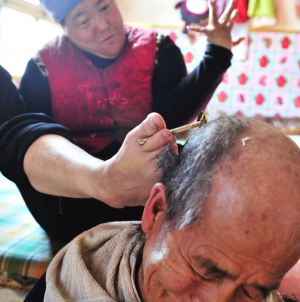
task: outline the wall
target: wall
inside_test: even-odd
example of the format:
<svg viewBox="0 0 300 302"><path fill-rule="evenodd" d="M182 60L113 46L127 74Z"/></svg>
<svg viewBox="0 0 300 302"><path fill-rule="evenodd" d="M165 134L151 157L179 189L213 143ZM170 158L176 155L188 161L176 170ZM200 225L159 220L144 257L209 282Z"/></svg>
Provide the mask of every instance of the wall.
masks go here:
<svg viewBox="0 0 300 302"><path fill-rule="evenodd" d="M295 11L295 0L274 0L275 3L277 11L277 25L271 30L280 31L293 31L300 32L300 18L296 18L298 17L293 13L291 13Z"/></svg>
<svg viewBox="0 0 300 302"><path fill-rule="evenodd" d="M234 55L231 67L225 75L222 82L213 96L207 108L207 112L210 119L226 114L237 114L249 116L263 116L300 117L300 20L293 14L295 2L294 0L275 0L277 11L277 26L255 30L248 30L247 26L242 29L244 33L248 35L248 43L244 43L244 47L233 49ZM204 36L190 37L182 33L183 24L180 19L180 13L173 8L177 0L160 1L154 0L146 2L138 0L122 0L117 0L126 22L148 27L153 27L163 34L169 34L173 40L181 49L189 72L201 61L206 41Z"/></svg>
<svg viewBox="0 0 300 302"><path fill-rule="evenodd" d="M207 108L207 112L210 119L227 114L236 114L248 116L263 116L300 117L300 33L272 32L264 31L250 32L247 59L243 61L233 58L232 65L225 74L223 80L217 89L210 102ZM179 29L174 30L170 29L161 28L157 30L164 34L169 34L175 43L180 46L189 72L196 66L201 59L204 50L205 42L205 36L198 36L194 39L191 39Z"/></svg>
<svg viewBox="0 0 300 302"><path fill-rule="evenodd" d="M269 116L292 117L300 117L300 34L294 33L270 32L251 32L248 59L244 61L233 60L231 68L227 72L212 99L208 107L209 114L212 118L226 114L237 114L249 116Z"/></svg>
<svg viewBox="0 0 300 302"><path fill-rule="evenodd" d="M175 0L153 0L149 1L141 0L116 0L117 3L122 13L125 22L137 23L141 23L145 25L149 24L153 26L169 26L173 27L179 26L183 24L180 19L180 15L179 11L174 9L175 4L179 1Z"/></svg>
<svg viewBox="0 0 300 302"><path fill-rule="evenodd" d="M133 23L138 23L155 27L180 27L184 23L182 23L179 10L175 10L174 7L179 0L166 0L168 1L156 0L147 1L145 0L116 0L119 6L125 21ZM295 0L274 0L277 12L277 25L270 30L300 31L300 20L292 13L294 10Z"/></svg>

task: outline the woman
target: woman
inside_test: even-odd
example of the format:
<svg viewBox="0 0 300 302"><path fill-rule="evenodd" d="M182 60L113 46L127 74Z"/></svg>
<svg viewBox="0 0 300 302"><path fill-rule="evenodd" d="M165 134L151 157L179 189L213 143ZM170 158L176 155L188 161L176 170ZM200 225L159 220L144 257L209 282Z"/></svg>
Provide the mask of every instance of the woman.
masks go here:
<svg viewBox="0 0 300 302"><path fill-rule="evenodd" d="M68 240L97 224L117 220L139 220L151 187L161 176L155 165L156 157L169 142L176 152L175 140L167 128L173 128L193 119L206 105L230 64L232 42L229 34L236 15L233 0L218 21L214 4L210 2L210 22L207 28L197 30L206 34L209 42L203 60L191 74L187 75L182 55L169 37L159 38L155 32L124 26L115 0L64 0L43 0L41 4L64 27L64 34L45 45L29 63L21 82L20 91L26 105L26 114L8 117L0 132L0 155L2 159L0 168L3 174L16 183L29 209L37 221L51 237ZM136 140L150 137L145 144L139 145ZM154 111L160 114L147 115Z"/></svg>

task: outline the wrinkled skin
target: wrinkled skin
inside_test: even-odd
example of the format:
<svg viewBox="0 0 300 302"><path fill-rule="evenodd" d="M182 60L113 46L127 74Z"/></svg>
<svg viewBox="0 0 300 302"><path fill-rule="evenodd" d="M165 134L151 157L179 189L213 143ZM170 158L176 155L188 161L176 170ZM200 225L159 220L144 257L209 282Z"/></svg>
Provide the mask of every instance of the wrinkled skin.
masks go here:
<svg viewBox="0 0 300 302"><path fill-rule="evenodd" d="M114 0L84 0L79 4L69 13L65 19L64 26L65 33L72 42L81 49L103 58L116 58L121 52L125 43L126 38L123 23L122 17Z"/></svg>
<svg viewBox="0 0 300 302"><path fill-rule="evenodd" d="M146 204L141 226L146 234L146 241L142 263L139 270L139 288L144 302L183 302L187 301L198 302L240 302L253 301L262 302L269 293L278 287L285 274L300 259L299 232L300 223L299 218L300 208L298 200L300 195L300 177L293 159L299 158L299 150L288 138L282 137L278 138L275 132L263 134L261 128L244 136L250 137L243 148L240 143L238 157L232 162L222 163L213 179L211 191L204 216L199 222L181 229L168 229L165 224L166 198L163 184L158 184L154 187Z"/></svg>

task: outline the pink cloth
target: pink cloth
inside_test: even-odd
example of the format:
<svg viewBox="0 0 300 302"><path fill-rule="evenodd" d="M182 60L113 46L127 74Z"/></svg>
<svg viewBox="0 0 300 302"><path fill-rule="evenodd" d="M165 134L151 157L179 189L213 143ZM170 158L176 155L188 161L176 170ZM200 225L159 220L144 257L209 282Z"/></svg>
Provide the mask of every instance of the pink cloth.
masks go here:
<svg viewBox="0 0 300 302"><path fill-rule="evenodd" d="M236 0L236 7L238 10L238 15L236 21L238 23L243 23L247 21L248 19L247 13L248 7L248 0ZM217 13L218 17L220 17L224 11L226 7L229 2L229 0L215 0L216 7L217 9Z"/></svg>

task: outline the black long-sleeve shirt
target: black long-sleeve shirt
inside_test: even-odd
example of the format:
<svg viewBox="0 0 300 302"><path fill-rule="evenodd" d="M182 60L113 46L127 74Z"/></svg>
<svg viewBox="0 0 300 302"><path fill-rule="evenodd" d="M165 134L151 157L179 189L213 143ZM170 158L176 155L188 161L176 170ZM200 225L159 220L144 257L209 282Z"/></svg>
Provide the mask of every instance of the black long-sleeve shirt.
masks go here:
<svg viewBox="0 0 300 302"><path fill-rule="evenodd" d="M220 82L224 73L230 65L232 54L229 50L219 46L208 44L202 61L195 69L192 73L186 76L186 67L180 49L173 43L168 36L160 44L157 56L158 64L156 64L153 75L152 85L153 95L153 111L161 114L164 118L168 128L173 128L182 125L194 117L196 117L200 110L205 108L211 96ZM20 84L20 91L28 107L28 112L43 112L51 117L51 96L48 78L44 77L33 60L30 60ZM83 52L98 68L104 68L114 62L114 60L100 58L94 55Z"/></svg>

